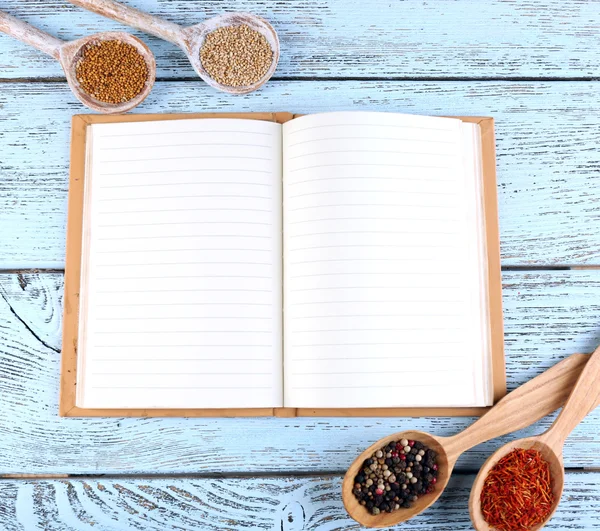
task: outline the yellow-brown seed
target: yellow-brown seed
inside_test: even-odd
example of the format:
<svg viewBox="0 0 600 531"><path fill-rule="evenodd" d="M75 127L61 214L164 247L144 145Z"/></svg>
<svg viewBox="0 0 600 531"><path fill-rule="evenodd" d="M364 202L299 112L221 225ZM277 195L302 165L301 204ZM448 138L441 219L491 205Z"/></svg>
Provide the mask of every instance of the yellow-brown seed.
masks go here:
<svg viewBox="0 0 600 531"><path fill-rule="evenodd" d="M220 27L207 35L200 51L200 58L203 66L212 79L224 85L235 87L247 86L257 82L266 74L273 60L273 52L265 36L246 25Z"/></svg>
<svg viewBox="0 0 600 531"><path fill-rule="evenodd" d="M76 77L84 91L101 102L117 104L131 100L142 92L148 77L148 68L145 60L133 45L117 40L106 40L86 46L76 66Z"/></svg>

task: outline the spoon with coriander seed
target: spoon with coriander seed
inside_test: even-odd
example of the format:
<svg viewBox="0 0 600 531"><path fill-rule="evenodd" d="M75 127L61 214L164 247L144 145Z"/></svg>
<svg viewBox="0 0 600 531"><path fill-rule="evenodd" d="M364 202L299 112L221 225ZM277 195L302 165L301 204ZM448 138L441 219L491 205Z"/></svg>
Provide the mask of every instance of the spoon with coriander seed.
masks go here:
<svg viewBox="0 0 600 531"><path fill-rule="evenodd" d="M561 412L547 431L537 436L524 438L505 444L489 457L480 470L473 484L469 501L469 510L474 528L479 531L509 530L516 521L520 528L537 531L546 525L556 511L562 495L564 482L563 446L570 433L597 405L600 398L600 346L591 356L576 382Z"/></svg>
<svg viewBox="0 0 600 531"><path fill-rule="evenodd" d="M213 17L193 26L183 27L112 0L70 0L71 3L156 36L180 47L186 54L197 74L212 87L231 94L244 94L249 93L263 86L272 76L275 71L279 57L279 42L277 34L271 25L260 17L246 13L230 13Z"/></svg>
<svg viewBox="0 0 600 531"><path fill-rule="evenodd" d="M564 404L590 356L582 354L574 354L508 394L479 419L463 431L451 437L441 437L418 431L403 431L380 439L359 455L353 462L344 476L342 487L342 500L349 515L359 523L367 527L389 527L411 519L427 509L438 499L446 487L457 460L468 449L489 440L526 427L556 410ZM600 397L596 396L594 401L581 405L586 412L594 408L600 401Z"/></svg>
<svg viewBox="0 0 600 531"><path fill-rule="evenodd" d="M54 37L6 13L0 11L0 31L5 33L53 57L59 61L65 73L68 84L77 99L92 110L107 114L127 112L142 102L151 91L155 78L155 62L153 54L143 42L128 33L120 32L103 32L72 41L64 41Z"/></svg>

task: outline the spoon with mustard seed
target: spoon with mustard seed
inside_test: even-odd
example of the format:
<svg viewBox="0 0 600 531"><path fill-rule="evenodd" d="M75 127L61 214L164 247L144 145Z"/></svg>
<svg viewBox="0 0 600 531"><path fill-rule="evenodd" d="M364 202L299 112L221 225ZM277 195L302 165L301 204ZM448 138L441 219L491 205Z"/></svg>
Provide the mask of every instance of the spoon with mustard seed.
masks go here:
<svg viewBox="0 0 600 531"><path fill-rule="evenodd" d="M0 11L0 31L53 57L60 62L71 90L79 101L94 111L110 114L127 112L142 102L149 94L154 83L156 69L154 56L148 47L139 39L125 32L103 32L72 41L64 41L48 34L31 25ZM124 64L135 64L134 72L138 72L139 76L124 80L128 76L123 76L124 83L102 90L102 77L113 69L117 72Z"/></svg>
<svg viewBox="0 0 600 531"><path fill-rule="evenodd" d="M275 71L279 57L279 39L274 29L265 19L248 13L229 13L210 18L203 22L192 26L184 27L125 5L113 0L69 0L71 3L158 37L179 46L186 54L197 74L212 87L231 94L245 94L256 90L264 85L272 76ZM234 39L234 35L218 35L214 39L214 34L221 29L247 27L246 31L254 34L249 40L246 52L241 58L242 68L251 70L253 65L248 63L247 55L251 55L251 61L257 61L259 68L257 76L242 76L228 85L229 76L221 76L216 72L223 71L223 66L218 64L212 69L204 65L201 57L203 46L209 36L213 34L213 40L229 39L231 43ZM261 47L256 45L256 37L265 39L272 53L266 55ZM237 65L229 63L225 68L234 71ZM253 49L258 51L258 56L252 54ZM209 69L213 71L213 75L209 74Z"/></svg>
<svg viewBox="0 0 600 531"><path fill-rule="evenodd" d="M449 437L442 437L419 431L405 431L393 434L378 440L358 456L351 464L344 477L342 485L342 501L349 515L359 523L367 527L389 527L411 519L429 508L440 496L446 487L457 460L467 450L486 441L526 427L530 425L556 410L564 404L588 361L591 356L580 354L574 354L508 394L502 399L483 416L460 433ZM371 457L373 453L392 442L403 439L419 441L437 454L438 474L434 492L419 496L411 507L373 515L361 504L354 494L356 476L363 468L365 460ZM582 407L586 413L597 406L600 401L600 396L595 392L595 399L587 401ZM476 529L487 529L476 525Z"/></svg>

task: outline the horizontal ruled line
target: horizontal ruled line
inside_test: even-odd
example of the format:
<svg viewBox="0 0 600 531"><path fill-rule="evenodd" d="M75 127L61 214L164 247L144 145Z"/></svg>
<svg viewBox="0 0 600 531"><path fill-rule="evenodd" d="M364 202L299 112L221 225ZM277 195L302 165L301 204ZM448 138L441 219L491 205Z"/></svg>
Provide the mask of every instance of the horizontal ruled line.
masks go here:
<svg viewBox="0 0 600 531"><path fill-rule="evenodd" d="M194 143L162 144L135 146L115 146L98 148L102 151L124 150L129 149L140 149L182 147L191 146L198 147L211 146L234 147L258 147L271 148L271 145L230 143L206 143L204 142L200 143L196 142ZM138 136L137 132L135 136ZM187 134L186 132L181 134Z"/></svg>
<svg viewBox="0 0 600 531"><path fill-rule="evenodd" d="M381 385L381 384L361 386L333 386L329 385L325 386L291 386L295 389L301 389L305 390L312 389L369 389L378 388L376 389L387 388L401 389L408 388L430 388L431 384L425 383L421 384L417 383L408 383L402 382L401 384L393 385ZM451 383L436 383L436 387L452 387L455 383L449 382Z"/></svg>
<svg viewBox="0 0 600 531"><path fill-rule="evenodd" d="M371 220L378 221L441 221L445 223L451 221L459 221L459 218L446 218L440 219L422 218L411 217L345 217L323 218L300 220L291 222L287 221L286 224L290 225L295 224L328 221L367 221Z"/></svg>
<svg viewBox="0 0 600 531"><path fill-rule="evenodd" d="M150 372L146 371L142 372L138 371L119 371L118 373L112 372L93 372L93 376L103 376L138 375L142 375L149 376L153 375L176 376L197 375L212 376L230 376L243 375L245 376L272 375L272 372L215 372L197 371L175 372L168 372L164 371L158 372ZM142 360L147 362L148 360Z"/></svg>
<svg viewBox="0 0 600 531"><path fill-rule="evenodd" d="M447 179L416 178L412 178L404 176L384 177L377 176L379 177L362 176L358 177L350 176L345 176L341 177L321 177L313 179L308 179L292 182L287 181L285 186L292 186L309 182L325 181L332 180L366 180L370 181L377 180L391 180L399 182L407 181L428 182L451 183L453 182Z"/></svg>
<svg viewBox="0 0 600 531"><path fill-rule="evenodd" d="M422 327L389 328L363 328L359 327L340 329L295 329L291 331L294 333L309 333L332 332L351 332L355 331L360 332L393 332L416 331L437 331L460 330L458 327L436 327L434 328L426 326Z"/></svg>
<svg viewBox="0 0 600 531"><path fill-rule="evenodd" d="M287 147L290 148L303 144L314 142L332 141L341 140L373 140L396 141L415 141L414 138L401 138L379 137L370 136L368 137L359 137L353 136L351 137L331 137L312 139L297 142L293 144L288 144ZM426 143L434 143L453 144L457 143L453 141L433 140L428 139Z"/></svg>
<svg viewBox="0 0 600 531"><path fill-rule="evenodd" d="M148 170L133 172L135 171L121 172L99 172L99 176L104 177L129 175L161 174L167 174L191 172L232 172L255 173L271 174L272 172L268 170L259 170L236 168L225 169L222 168L218 169L181 169L159 170Z"/></svg>
<svg viewBox="0 0 600 531"><path fill-rule="evenodd" d="M343 194L358 193L362 194L373 193L397 194L406 195L424 195L428 196L432 195L445 196L449 198L453 197L457 197L457 194L448 192L422 191L409 191L387 190L331 190L327 191L321 191L305 193L292 196L288 196L288 200L309 196L331 194Z"/></svg>
<svg viewBox="0 0 600 531"><path fill-rule="evenodd" d="M331 124L310 126L302 129L296 129L292 131L288 131L288 135L319 128L336 127L365 127L388 128L418 130L451 132L452 128L440 128L419 126L407 125L379 124L363 123L342 123L338 124ZM361 139L369 139L369 137L361 137Z"/></svg>
<svg viewBox="0 0 600 531"><path fill-rule="evenodd" d="M125 316L123 317L108 317L104 318L100 317L96 317L95 320L100 321L112 321L135 320L199 320L213 320L217 319L228 320L272 320L272 317L259 317L237 316L228 316L224 317L212 316L193 316L175 317L171 316L157 317L137 317Z"/></svg>
<svg viewBox="0 0 600 531"><path fill-rule="evenodd" d="M96 226L99 228L108 228L115 227L117 228L135 226L150 226L173 225L184 225L213 224L234 224L271 226L271 223L261 222L237 221L172 221L170 222L162 222L140 223L129 223L107 224L100 224Z"/></svg>
<svg viewBox="0 0 600 531"><path fill-rule="evenodd" d="M122 289L97 291L97 294L124 293L159 293L182 292L253 292L260 292L271 293L271 290L257 289L188 289L190 288L178 289L169 288L164 290L156 289L130 290Z"/></svg>
<svg viewBox="0 0 600 531"><path fill-rule="evenodd" d="M443 231L439 230L429 231L398 231L376 230L350 230L348 231L328 231L313 233L295 234L287 236L290 238L306 237L327 235L348 234L354 235L357 234L383 234L404 235L409 236L415 234L431 234L458 235L457 231Z"/></svg>
<svg viewBox="0 0 600 531"><path fill-rule="evenodd" d="M294 371L293 376L315 376L320 375L324 376L345 375L367 375L372 374L377 375L381 375L383 371L366 371L363 370L359 371L341 371L319 372L300 372ZM445 373L452 373L461 374L465 371L456 369L438 369L427 367L420 370L411 367L410 374L412 376L416 374ZM388 368L384 369L384 374L407 374L407 370L389 370ZM371 358L366 358L364 362L368 362ZM404 384L398 384L401 386Z"/></svg>
<svg viewBox="0 0 600 531"><path fill-rule="evenodd" d="M351 163L338 163L334 164L321 164L292 169L288 170L289 173L310 169L332 167L341 167L350 166L355 167L359 166L376 167L390 167L407 169L410 168L443 169L447 169L447 166L443 165L414 165L392 164L364 163L365 164Z"/></svg>
<svg viewBox="0 0 600 531"><path fill-rule="evenodd" d="M316 347L329 346L335 346L339 347L346 346L381 346L414 345L422 345L425 343L422 341L420 342L411 343L401 342L393 342L389 343L385 342L378 342L356 343L333 343L311 344L295 344L291 346L294 348ZM438 344L442 345L447 344L460 344L463 342L455 341L450 341L430 342L426 342L427 345Z"/></svg>
<svg viewBox="0 0 600 531"><path fill-rule="evenodd" d="M433 260L439 261L439 258L435 258L427 259L411 257L404 258L397 259L381 258L359 258L337 259L322 259L302 261L290 261L289 264L293 265L309 263L332 262L364 261L388 261L392 262L396 261L401 262L409 261L414 262L429 262Z"/></svg>
<svg viewBox="0 0 600 531"><path fill-rule="evenodd" d="M355 150L333 150L313 152L287 157L289 159L294 159L316 155L331 154L365 153L372 154L382 154L411 155L422 155L446 157L456 157L456 153L438 153L422 152L391 150L372 150L357 149Z"/></svg>
<svg viewBox="0 0 600 531"><path fill-rule="evenodd" d="M138 275L134 276L102 277L96 277L96 280L110 280L114 281L125 280L160 279L184 278L188 279L197 278L209 279L216 278L220 278L263 279L270 279L270 276L250 275L177 275L167 274L169 275L149 276L142 276Z"/></svg>
<svg viewBox="0 0 600 531"><path fill-rule="evenodd" d="M248 211L253 212L272 212L268 209L233 208L197 208L187 208L165 209L136 210L128 211L106 212L97 212L101 215L108 215L112 216L126 214L152 213L163 212L176 212L199 211L212 211L221 212L225 211L240 212L244 212Z"/></svg>
<svg viewBox="0 0 600 531"><path fill-rule="evenodd" d="M401 244L397 245L375 244L343 244L341 245L330 245L314 246L288 249L289 252L296 251L302 251L316 249L354 248L391 248L414 249L432 249L453 248L456 246L450 245L433 244L425 245L403 245Z"/></svg>
<svg viewBox="0 0 600 531"><path fill-rule="evenodd" d="M346 290L355 289L386 289L390 290L395 289L399 289L406 290L411 289L422 290L425 286L420 285L412 286L402 286L382 285L380 286L331 286L325 287L303 288L291 289L290 292L299 292L312 291L331 290L342 289ZM437 290L450 290L461 289L461 287L449 286L436 286L435 289Z"/></svg>
<svg viewBox="0 0 600 531"><path fill-rule="evenodd" d="M293 306L313 304L338 304L359 303L363 304L386 303L429 303L433 301L429 301L421 299L417 299L411 300L404 299L400 300L353 300L349 301L345 300L341 301L322 301L302 302L292 303L288 306ZM445 300L441 300L437 299L435 302L436 304L443 303L447 303L458 304L463 301L458 301L450 299ZM364 289L370 289L369 287Z"/></svg>
<svg viewBox="0 0 600 531"><path fill-rule="evenodd" d="M96 307L120 307L157 306L217 306L215 305L224 306L228 306L232 305L241 306L272 306L272 303L258 303L236 302L229 303L211 302L183 303L170 303L162 302L160 303L136 303L116 304L112 303L108 304L96 304Z"/></svg>
<svg viewBox="0 0 600 531"><path fill-rule="evenodd" d="M427 360L438 359L455 359L451 356L424 356L421 354L418 355L386 356L369 356L367 360L372 360L381 359L379 360L394 359L402 360L409 359L414 359L423 360L425 357ZM292 362L303 361L337 361L358 360L365 360L365 357L353 357L344 355L344 357L323 357L301 358L292 358ZM413 343L413 345L423 344L422 343ZM411 345L408 342L407 345Z"/></svg>
<svg viewBox="0 0 600 531"><path fill-rule="evenodd" d="M286 209L289 211L297 211L312 208L331 208L352 206L367 207L380 207L403 208L424 208L447 209L457 209L456 205L446 205L402 204L385 203L379 204L369 203L371 204L357 203L342 203L338 204L315 205Z"/></svg>
<svg viewBox="0 0 600 531"><path fill-rule="evenodd" d="M112 331L95 331L95 335L116 334L157 334L180 334L195 333L199 334L212 333L221 333L225 334L238 333L267 334L272 334L271 330L264 331L258 330L184 330L162 331L158 330L142 331L133 331L129 330L122 332L110 330Z"/></svg>
<svg viewBox="0 0 600 531"><path fill-rule="evenodd" d="M270 133L253 131L233 130L193 130L191 131L161 131L144 133L136 132L135 136L169 135L172 134L181 134L186 135L200 133L204 134L227 133L260 135L272 137L273 135ZM102 134L101 137L106 138L131 137L131 132L126 134L114 134L110 135L106 134Z"/></svg>
<svg viewBox="0 0 600 531"><path fill-rule="evenodd" d="M93 348L164 348L196 347L211 348L237 348L241 347L248 348L253 347L272 348L272 344L262 344L230 345L232 344L224 345L220 344L216 345L196 344L173 345L172 343L160 345L155 344L127 345L93 345Z"/></svg>
<svg viewBox="0 0 600 531"><path fill-rule="evenodd" d="M291 275L290 278L303 278L329 276L361 276L370 275L378 276L383 275L406 276L423 276L428 274L438 276L460 276L462 273L450 272L442 272L437 270L430 273L416 272L352 272L330 273L319 273L300 275Z"/></svg>
<svg viewBox="0 0 600 531"><path fill-rule="evenodd" d="M115 241L124 240L142 240L155 239L194 238L239 238L244 239L248 238L257 239L272 239L272 236L241 235L215 234L202 234L200 235L180 235L150 236L136 236L114 237L105 237L97 238L97 240ZM121 251L113 251L117 253Z"/></svg>
<svg viewBox="0 0 600 531"><path fill-rule="evenodd" d="M207 181L200 182L196 181L190 181L192 182L160 183L142 183L122 185L98 186L99 189L113 189L130 188L149 187L170 186L197 185L226 185L249 186L262 186L269 187L273 185L266 183L229 182Z"/></svg>
<svg viewBox="0 0 600 531"><path fill-rule="evenodd" d="M99 254L114 254L129 253L152 252L185 252L189 251L206 252L210 252L221 251L225 252L229 251L244 252L248 251L255 252L272 252L268 249L244 248L245 249L235 248L231 249L227 248L219 249L221 248L213 248L209 249L205 248L185 248L183 249L135 249L111 250L95 251Z"/></svg>
<svg viewBox="0 0 600 531"><path fill-rule="evenodd" d="M318 319L334 318L336 319L351 318L386 317L436 317L456 317L456 314L434 314L424 313L418 314L411 312L410 313L398 314L341 314L319 315L297 316L289 317L290 321L298 319L313 319L320 318Z"/></svg>
<svg viewBox="0 0 600 531"><path fill-rule="evenodd" d="M197 160L212 159L243 160L253 160L272 161L272 157L264 157L242 156L238 155L234 156L220 155L200 155L196 156L186 156L170 157L152 158L130 159L104 160L98 161L101 163L121 163L119 164L134 162L157 162L171 160Z"/></svg>
<svg viewBox="0 0 600 531"><path fill-rule="evenodd" d="M271 266L271 262L233 262L211 261L202 261L182 262L176 261L178 262L154 262L156 263L149 262L137 263L115 264L102 264L98 266L99 268L110 267L121 267L134 265L137 266L161 266L168 265L166 266L177 265L201 265L205 264L220 265L264 265Z"/></svg>
<svg viewBox="0 0 600 531"><path fill-rule="evenodd" d="M154 362L190 361L196 362L231 361L266 362L271 362L273 358L204 358L200 359L192 358L122 358L95 358L93 363L100 362L137 362L141 361ZM239 347L245 348L245 346L241 346Z"/></svg>
<svg viewBox="0 0 600 531"><path fill-rule="evenodd" d="M175 386L177 387L169 386L135 386L131 385L121 386L107 385L109 386L95 385L90 386L96 389L162 389L179 390L183 389L210 390L239 389L272 389L272 386L232 386L228 387L224 386L215 386L211 387L205 386Z"/></svg>
<svg viewBox="0 0 600 531"><path fill-rule="evenodd" d="M154 200L177 199L195 199L210 198L208 199L224 198L231 199L229 198L251 199L270 200L273 198L261 196L237 195L208 195L204 194L202 195L187 195L171 196L149 197L135 197L113 198L103 198L98 200L102 202L111 201L129 201L134 200L138 201L143 200Z"/></svg>

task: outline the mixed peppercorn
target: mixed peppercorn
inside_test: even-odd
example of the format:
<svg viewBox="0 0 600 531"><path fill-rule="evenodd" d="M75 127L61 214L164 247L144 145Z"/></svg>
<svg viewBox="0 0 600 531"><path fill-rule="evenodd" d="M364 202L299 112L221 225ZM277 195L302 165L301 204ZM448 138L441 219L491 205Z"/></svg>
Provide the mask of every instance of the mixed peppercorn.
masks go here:
<svg viewBox="0 0 600 531"><path fill-rule="evenodd" d="M376 515L382 512L391 512L404 508L409 508L421 495L433 492L438 477L437 453L418 441L402 439L390 443L373 453L371 457L364 461L362 468L356 476L353 491L355 496L359 501L371 514Z"/></svg>

